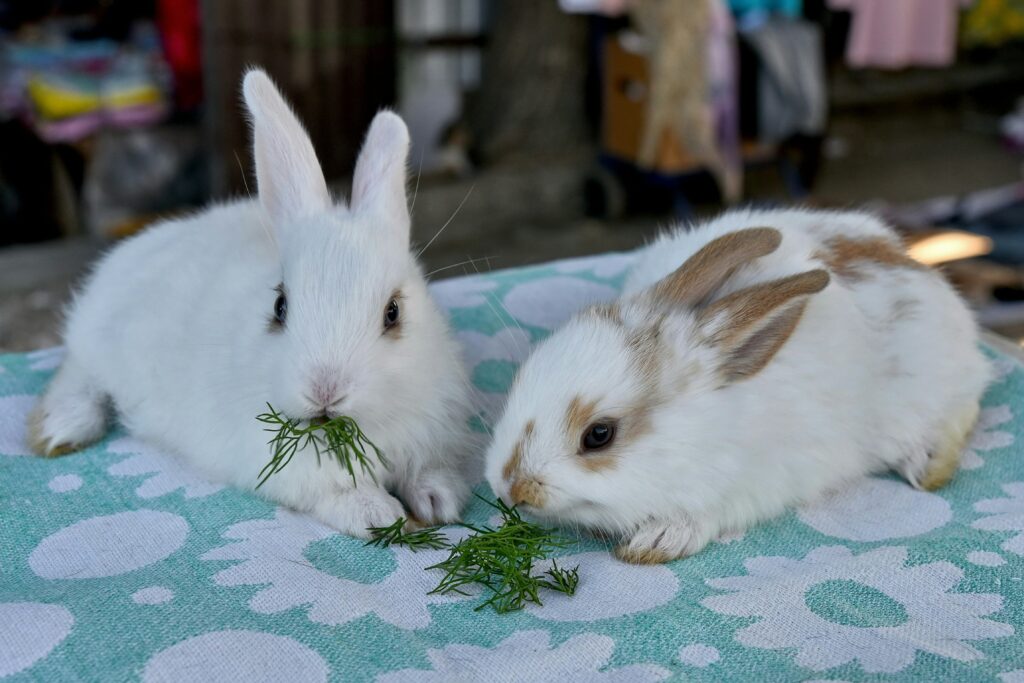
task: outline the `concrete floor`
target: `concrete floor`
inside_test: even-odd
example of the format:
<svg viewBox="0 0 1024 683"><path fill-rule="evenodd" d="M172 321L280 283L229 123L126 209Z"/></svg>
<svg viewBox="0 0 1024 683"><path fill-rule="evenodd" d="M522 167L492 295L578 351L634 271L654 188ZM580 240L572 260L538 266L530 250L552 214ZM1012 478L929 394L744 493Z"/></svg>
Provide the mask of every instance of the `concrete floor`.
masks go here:
<svg viewBox="0 0 1024 683"><path fill-rule="evenodd" d="M581 178L592 159L588 156L567 160L559 166L494 168L462 182L421 182L414 205L414 241L429 245L422 257L427 271L436 279L577 255L634 248L671 220L670 216L647 215L611 222L582 218ZM1021 179L1021 157L1005 149L994 134L994 119L955 108L917 107L874 111L869 115L849 115L833 119L830 128L829 154L810 199L816 203L850 207L879 200L894 204L991 187ZM60 312L74 284L99 252L101 247L83 240L0 250L0 352L23 351L58 344ZM748 174L748 197L755 201L787 201L782 183L772 168L762 168Z"/></svg>

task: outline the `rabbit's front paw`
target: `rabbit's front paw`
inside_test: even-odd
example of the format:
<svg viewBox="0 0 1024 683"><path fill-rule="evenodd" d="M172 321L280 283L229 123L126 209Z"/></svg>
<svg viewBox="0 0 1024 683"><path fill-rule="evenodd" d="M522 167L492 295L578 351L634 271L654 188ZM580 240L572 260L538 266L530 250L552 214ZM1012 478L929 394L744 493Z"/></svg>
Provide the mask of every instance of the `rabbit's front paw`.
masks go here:
<svg viewBox="0 0 1024 683"><path fill-rule="evenodd" d="M457 474L444 471L433 470L421 473L409 484L403 487L402 495L412 515L422 524L433 525L451 523L459 520L462 507L468 494L468 487Z"/></svg>
<svg viewBox="0 0 1024 683"><path fill-rule="evenodd" d="M340 492L327 501L324 501L315 508L314 514L322 522L346 534L359 538L371 538L370 527L386 527L394 523L397 518L406 516L402 504L385 490L378 488L361 488L349 489Z"/></svg>
<svg viewBox="0 0 1024 683"><path fill-rule="evenodd" d="M624 561L636 564L660 564L697 553L705 547L710 539L706 529L701 525L688 518L683 517L676 519L653 519L643 523L614 550L616 556Z"/></svg>

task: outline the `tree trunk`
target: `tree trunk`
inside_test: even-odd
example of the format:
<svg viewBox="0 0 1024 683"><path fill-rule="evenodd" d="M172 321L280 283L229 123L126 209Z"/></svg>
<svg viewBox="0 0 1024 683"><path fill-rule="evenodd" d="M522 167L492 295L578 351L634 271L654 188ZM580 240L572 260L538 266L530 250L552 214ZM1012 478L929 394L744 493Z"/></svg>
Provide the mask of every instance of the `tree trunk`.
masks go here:
<svg viewBox="0 0 1024 683"><path fill-rule="evenodd" d="M485 163L523 157L552 156L578 149L588 142L589 134L584 103L587 47L587 23L584 17L566 14L560 10L556 0L503 0L495 4L490 41L484 51L480 91L468 111L468 121L474 137L476 149Z"/></svg>

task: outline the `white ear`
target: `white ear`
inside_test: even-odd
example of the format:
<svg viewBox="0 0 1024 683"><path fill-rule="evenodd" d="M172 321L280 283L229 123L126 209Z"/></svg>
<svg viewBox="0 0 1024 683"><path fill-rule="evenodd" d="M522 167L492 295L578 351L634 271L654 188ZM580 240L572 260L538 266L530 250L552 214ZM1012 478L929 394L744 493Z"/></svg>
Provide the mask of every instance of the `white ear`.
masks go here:
<svg viewBox="0 0 1024 683"><path fill-rule="evenodd" d="M406 201L406 162L409 146L409 134L406 126L400 117L391 111L384 110L377 114L371 124L357 161L354 173L351 204L354 211L370 211L378 215L403 243L407 244L409 240L409 216Z"/></svg>
<svg viewBox="0 0 1024 683"><path fill-rule="evenodd" d="M308 134L267 74L258 68L246 73L243 83L243 96L252 120L254 157L260 200L276 227L301 215L319 212L330 207L331 201L324 177Z"/></svg>

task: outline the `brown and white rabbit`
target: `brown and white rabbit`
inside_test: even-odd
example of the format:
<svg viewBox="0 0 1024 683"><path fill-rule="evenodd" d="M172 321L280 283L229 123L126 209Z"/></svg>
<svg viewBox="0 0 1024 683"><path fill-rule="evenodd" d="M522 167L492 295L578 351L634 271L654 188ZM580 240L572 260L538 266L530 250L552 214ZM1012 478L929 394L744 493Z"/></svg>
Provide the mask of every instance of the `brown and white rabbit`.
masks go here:
<svg viewBox="0 0 1024 683"><path fill-rule="evenodd" d="M586 309L541 343L520 368L487 454L486 474L495 493L535 516L622 537L616 554L631 562L661 562L695 553L723 532L737 532L855 478L892 468L916 486L933 490L953 476L964 442L976 419L990 368L978 345L978 329L964 303L938 273L908 258L895 234L868 214L795 211L734 211L697 228L668 233L641 251L620 300Z"/></svg>

